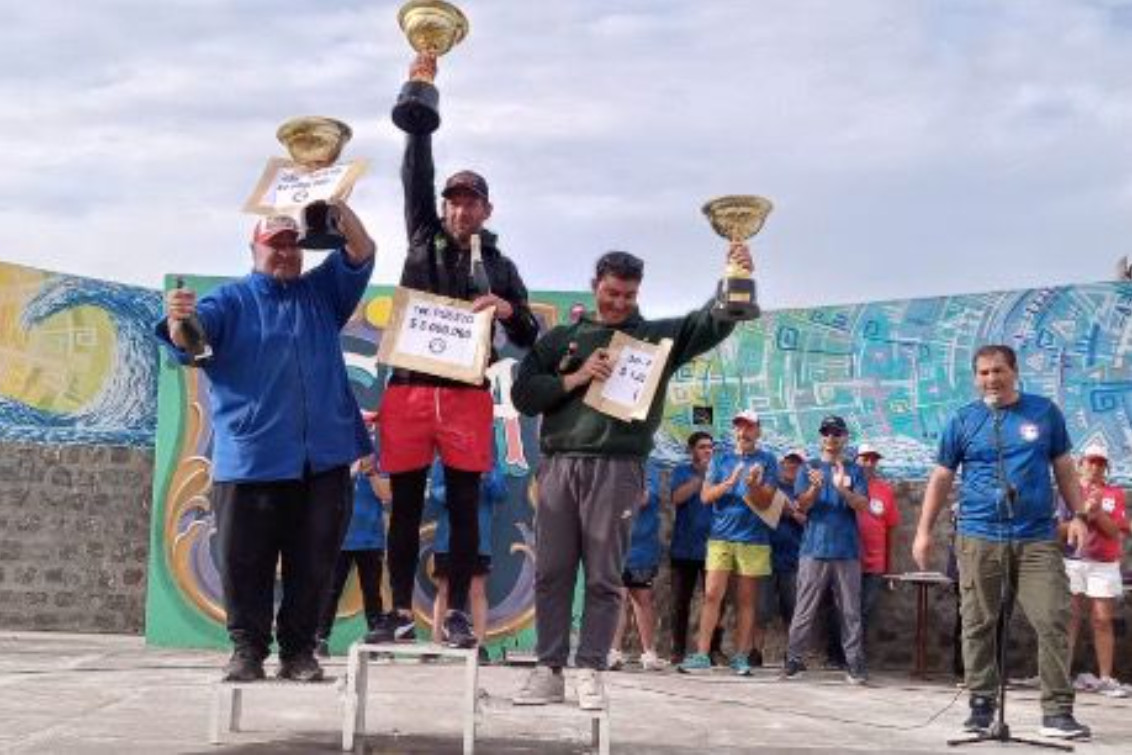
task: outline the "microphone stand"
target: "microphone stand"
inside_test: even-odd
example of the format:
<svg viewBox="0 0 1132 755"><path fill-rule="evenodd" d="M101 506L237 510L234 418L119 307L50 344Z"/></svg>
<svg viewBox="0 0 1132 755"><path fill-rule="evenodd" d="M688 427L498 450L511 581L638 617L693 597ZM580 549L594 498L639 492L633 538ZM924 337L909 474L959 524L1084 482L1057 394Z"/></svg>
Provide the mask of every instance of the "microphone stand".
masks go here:
<svg viewBox="0 0 1132 755"><path fill-rule="evenodd" d="M1009 481L1006 472L1002 434L1002 409L994 402L986 401L993 414L993 434L996 453L996 467L998 480L1002 494L1000 513L1000 526L1005 531L999 613L996 625L996 665L998 672L997 704L996 719L987 731L974 733L970 736L947 740L948 746L959 746L984 742L1018 743L1073 753L1075 748L1069 744L1040 739L1032 739L1013 736L1005 718L1007 679L1007 655L1006 651L1010 617L1015 599L1013 573L1014 569L1013 540L1011 526L1014 520L1018 491Z"/></svg>

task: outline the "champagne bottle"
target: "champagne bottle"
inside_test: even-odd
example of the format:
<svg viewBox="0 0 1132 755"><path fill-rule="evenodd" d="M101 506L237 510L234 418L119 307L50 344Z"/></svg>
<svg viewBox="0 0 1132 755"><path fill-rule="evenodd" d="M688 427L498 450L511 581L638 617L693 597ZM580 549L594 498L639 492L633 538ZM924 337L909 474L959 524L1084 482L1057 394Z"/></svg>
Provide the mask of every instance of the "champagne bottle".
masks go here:
<svg viewBox="0 0 1132 755"><path fill-rule="evenodd" d="M194 312L187 318L181 320L181 331L186 344L185 350L192 357L194 364L200 364L211 358L213 352L208 342L202 324ZM183 278L179 276L176 281L176 288L179 290L184 288Z"/></svg>
<svg viewBox="0 0 1132 755"><path fill-rule="evenodd" d="M482 257L481 236L477 233L472 235L470 239L471 277L471 291L474 297L483 296L491 293L490 281Z"/></svg>

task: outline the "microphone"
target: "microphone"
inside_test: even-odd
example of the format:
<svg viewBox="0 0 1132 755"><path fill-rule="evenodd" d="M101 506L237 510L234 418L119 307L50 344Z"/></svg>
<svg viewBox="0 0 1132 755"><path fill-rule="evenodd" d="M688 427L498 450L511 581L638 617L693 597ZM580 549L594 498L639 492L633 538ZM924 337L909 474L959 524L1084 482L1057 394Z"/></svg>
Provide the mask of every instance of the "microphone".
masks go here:
<svg viewBox="0 0 1132 755"><path fill-rule="evenodd" d="M1014 516L1013 505L1017 498L1018 491L1010 481L1007 475L1005 463L1005 453L1003 445L1002 430L1003 412L999 405L1001 397L996 394L984 394L982 401L993 414L993 435L997 461L997 474L1002 490L1006 507L1007 519L1012 520Z"/></svg>

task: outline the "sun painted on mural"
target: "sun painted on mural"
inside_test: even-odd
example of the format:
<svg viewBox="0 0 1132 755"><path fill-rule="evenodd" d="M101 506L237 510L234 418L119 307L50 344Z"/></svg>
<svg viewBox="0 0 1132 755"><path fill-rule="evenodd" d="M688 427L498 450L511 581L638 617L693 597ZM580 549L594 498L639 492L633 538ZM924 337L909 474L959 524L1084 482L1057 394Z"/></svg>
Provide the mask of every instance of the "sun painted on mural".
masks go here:
<svg viewBox="0 0 1132 755"><path fill-rule="evenodd" d="M148 332L160 312L160 295L154 291L96 280L56 274L0 263L0 440L46 443L104 443L147 447L153 444L156 421L156 347Z"/></svg>

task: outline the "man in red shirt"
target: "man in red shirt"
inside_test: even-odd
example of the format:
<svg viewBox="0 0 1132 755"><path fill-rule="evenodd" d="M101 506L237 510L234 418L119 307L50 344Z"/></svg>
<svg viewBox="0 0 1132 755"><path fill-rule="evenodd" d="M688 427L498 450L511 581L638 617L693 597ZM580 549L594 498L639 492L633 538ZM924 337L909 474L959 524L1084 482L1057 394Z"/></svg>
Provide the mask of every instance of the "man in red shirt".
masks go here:
<svg viewBox="0 0 1132 755"><path fill-rule="evenodd" d="M1081 617L1089 609L1091 617L1100 682L1095 691L1110 697L1124 697L1128 694L1112 676L1114 650L1113 617L1122 594L1122 582L1120 568L1123 534L1129 532L1123 489L1107 484L1106 478L1108 458L1106 449L1099 445L1090 445L1085 449L1079 468L1085 510L1076 516L1085 520L1088 529L1084 543L1065 559L1072 597L1072 611L1069 629L1069 650L1072 657Z"/></svg>

